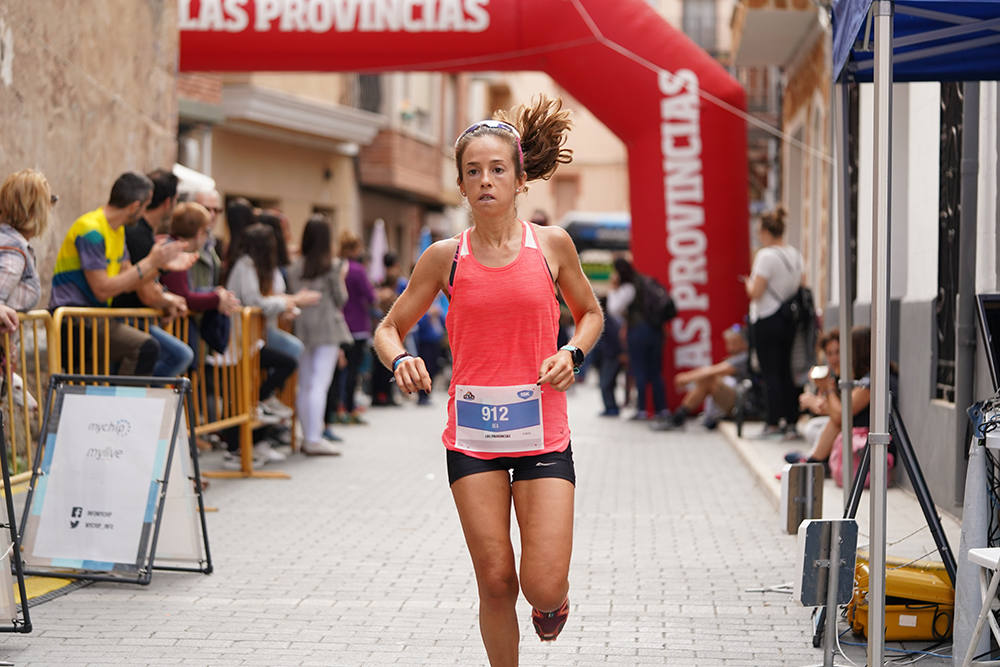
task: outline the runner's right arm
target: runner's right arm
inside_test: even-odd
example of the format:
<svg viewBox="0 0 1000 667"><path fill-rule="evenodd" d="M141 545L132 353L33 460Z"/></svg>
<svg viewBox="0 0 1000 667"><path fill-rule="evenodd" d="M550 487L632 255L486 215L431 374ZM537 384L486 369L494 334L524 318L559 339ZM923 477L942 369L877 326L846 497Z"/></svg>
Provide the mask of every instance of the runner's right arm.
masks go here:
<svg viewBox="0 0 1000 667"><path fill-rule="evenodd" d="M448 276L458 243L457 239L446 239L433 244L420 256L405 290L395 302L376 330L374 337L374 347L381 362L394 373L395 380L403 391L431 390L431 379L426 370L423 360L418 357L407 357L393 369L393 360L407 352L402 342L405 336L431 306L439 291L446 289Z"/></svg>

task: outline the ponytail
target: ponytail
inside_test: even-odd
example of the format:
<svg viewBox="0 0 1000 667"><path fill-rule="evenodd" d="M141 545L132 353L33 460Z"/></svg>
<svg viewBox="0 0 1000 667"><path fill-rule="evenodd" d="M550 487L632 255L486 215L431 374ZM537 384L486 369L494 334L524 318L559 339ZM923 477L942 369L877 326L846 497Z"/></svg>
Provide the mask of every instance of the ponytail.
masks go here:
<svg viewBox="0 0 1000 667"><path fill-rule="evenodd" d="M494 114L494 118L507 122L517 128L521 135L521 148L523 155L523 164L519 166L519 174L524 172L528 181L551 178L559 164L569 164L572 160L572 150L563 147L566 141L568 131L571 127L570 112L562 109L562 101L558 99L549 99L544 95L540 95L528 105L521 105L509 111L499 111Z"/></svg>

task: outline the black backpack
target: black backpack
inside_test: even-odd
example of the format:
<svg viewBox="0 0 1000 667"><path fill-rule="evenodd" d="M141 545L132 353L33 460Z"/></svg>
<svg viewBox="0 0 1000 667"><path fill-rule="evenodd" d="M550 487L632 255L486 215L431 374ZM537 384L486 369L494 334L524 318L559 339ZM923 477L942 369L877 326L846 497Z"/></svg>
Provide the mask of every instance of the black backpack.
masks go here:
<svg viewBox="0 0 1000 667"><path fill-rule="evenodd" d="M677 310L673 300L665 287L654 278L647 276L638 276L637 287L637 299L640 314L647 323L655 327L661 327L677 316Z"/></svg>

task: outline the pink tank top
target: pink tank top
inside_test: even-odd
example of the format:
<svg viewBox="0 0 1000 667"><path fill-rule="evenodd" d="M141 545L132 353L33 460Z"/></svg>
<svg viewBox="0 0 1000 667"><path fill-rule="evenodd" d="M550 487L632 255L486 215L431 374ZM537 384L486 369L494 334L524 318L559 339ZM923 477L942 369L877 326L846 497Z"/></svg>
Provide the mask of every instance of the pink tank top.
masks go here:
<svg viewBox="0 0 1000 667"><path fill-rule="evenodd" d="M448 421L442 437L445 447L480 459L532 455L565 450L570 438L567 416L566 394L545 385L541 388L541 418L544 442L543 448L529 451L500 453L469 451L456 447L456 385L496 387L536 384L542 361L557 351L559 309L552 277L531 225L522 221L522 243L518 256L504 267L487 267L479 263L470 250L469 229L462 233L446 323L453 359L453 371L449 390Z"/></svg>

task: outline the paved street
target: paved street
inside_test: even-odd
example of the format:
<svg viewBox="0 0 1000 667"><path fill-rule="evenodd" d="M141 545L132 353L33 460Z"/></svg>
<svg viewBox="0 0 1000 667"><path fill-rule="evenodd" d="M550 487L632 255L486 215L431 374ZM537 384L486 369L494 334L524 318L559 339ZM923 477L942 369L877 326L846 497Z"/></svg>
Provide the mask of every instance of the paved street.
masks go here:
<svg viewBox="0 0 1000 667"><path fill-rule="evenodd" d="M443 394L436 394L433 408L404 407L369 411L370 426L341 427L346 453L341 459L293 457L283 466L292 480L213 480L206 500L219 511L208 516L215 573L210 576L156 572L149 587L99 583L32 608L33 634L0 637L0 657L19 665L68 664L325 665L486 665L478 631L473 573L448 490L439 432L443 421ZM774 509L722 436L696 426L681 434L657 434L634 422L600 419L596 388L578 387L570 402L579 485L569 624L557 642L542 645L531 630L528 605L521 600L522 665L801 665L821 662L821 652L811 648L809 612L783 594L746 591L792 581L795 540L779 533ZM210 467L219 455L207 454L203 465Z"/></svg>

